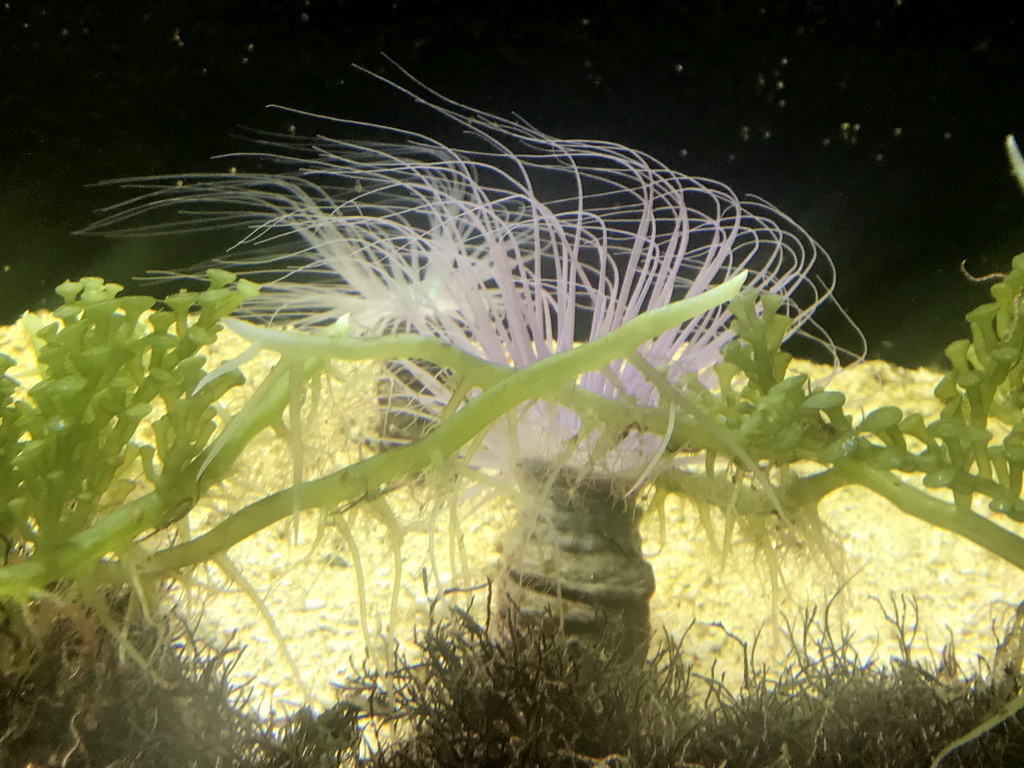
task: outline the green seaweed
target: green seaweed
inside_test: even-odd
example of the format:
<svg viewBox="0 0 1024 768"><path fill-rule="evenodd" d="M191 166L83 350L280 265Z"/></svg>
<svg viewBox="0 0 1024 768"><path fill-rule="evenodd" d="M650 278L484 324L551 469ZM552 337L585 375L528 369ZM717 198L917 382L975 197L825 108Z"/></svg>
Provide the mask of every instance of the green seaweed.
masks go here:
<svg viewBox="0 0 1024 768"><path fill-rule="evenodd" d="M118 581L140 586L202 562L221 561L232 546L281 519L304 509L341 509L373 503L410 474L449 462L501 418L529 400L545 400L569 407L612 436L636 429L662 437L665 456L703 454L704 462L662 462L648 479L655 508L672 494L692 498L705 515L707 505L791 522L801 516L815 518L822 497L843 485L863 485L908 514L964 537L1024 570L1024 539L999 520L1024 521L1024 258L1022 253L991 288L992 299L966 315L970 334L945 349L950 368L934 390L943 408L934 420L889 404L856 419L845 411L845 396L790 370L791 356L781 348L793 325L779 296L741 290L744 273L700 295L642 314L606 336L518 369L485 361L430 338L401 333L374 339L253 327L225 318L259 288L220 270L210 270L207 290L171 296L159 310L150 296L120 296L121 287L92 277L61 285L57 322L32 327L40 380L26 389L9 374L14 361L0 354L0 531L9 551L0 572L0 599L24 602L69 579L94 591L97 583ZM183 520L213 485L231 476L237 459L258 434L278 421L333 360L397 361L413 358L452 372L461 401L451 404L444 419L420 438L311 480L301 481L236 510L202 536L150 552L139 544L148 534ZM711 376L692 374L676 386L635 352L646 341L728 301L734 335ZM660 405L647 407L600 396L576 386L580 375L627 357L659 389ZM233 416L224 415L217 404L244 380L238 366L261 349L277 352L282 360ZM208 372L205 355L226 321L253 346L233 363ZM1024 706L1024 696L1007 705L966 737L983 732ZM1024 161L1008 141L1015 172L1024 174ZM817 470L793 472L796 462L812 462ZM142 426L153 415L151 438ZM992 517L974 510L985 503Z"/></svg>
<svg viewBox="0 0 1024 768"><path fill-rule="evenodd" d="M251 330L259 347L279 346L287 359L217 436L215 402L243 381L236 365L209 374L200 351L215 341L221 320L256 288L223 271L210 271L211 288L198 294L177 294L166 301L167 309L139 319L155 302L147 297L116 298L120 288L92 278L60 288L66 304L56 315L63 321L38 329L42 381L18 399L16 383L6 377L0 433L9 439L0 449L13 492L0 517L4 537L24 555L0 567L0 596L24 600L62 578L84 578L91 572L105 579L157 578L218 557L236 543L298 509L333 507L376 498L391 482L453 455L501 416L524 401L560 392L567 402L588 400L569 385L582 373L600 368L655 336L731 299L741 288L745 273L696 297L646 313L598 341L551 357L520 371L486 363L433 340L406 335L372 339L325 336L315 338L263 329ZM210 486L228 476L235 459L254 436L279 419L295 388L289 377L302 377L306 386L329 358L389 360L411 355L453 368L483 391L421 440L271 495L234 513L202 537L149 554L132 551L141 536L183 518ZM139 424L158 400L166 411L153 424L153 442L139 439ZM110 558L132 552L130 573L117 575ZM129 493L143 476L153 488L140 496Z"/></svg>
<svg viewBox="0 0 1024 768"><path fill-rule="evenodd" d="M127 552L142 532L165 527L186 514L201 493L193 467L217 428L216 402L243 380L238 373L203 383L203 350L216 340L220 320L258 289L222 271L209 272L210 287L201 293L181 293L166 300L164 309L144 316L156 302L148 296L119 297L121 286L93 278L65 283L57 289L64 303L55 313L58 321L44 325L29 315L40 379L25 391L5 373L0 398L0 533L8 543L8 562L0 571L0 595L24 600L53 582L85 572L112 553ZM141 438L140 424L153 413L151 440ZM3 357L5 371L14 363Z"/></svg>

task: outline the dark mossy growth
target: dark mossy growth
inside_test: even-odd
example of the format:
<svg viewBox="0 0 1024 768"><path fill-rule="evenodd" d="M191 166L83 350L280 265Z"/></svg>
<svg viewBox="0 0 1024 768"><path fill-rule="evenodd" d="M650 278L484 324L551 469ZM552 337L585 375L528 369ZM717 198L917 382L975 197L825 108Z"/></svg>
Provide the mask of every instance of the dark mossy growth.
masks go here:
<svg viewBox="0 0 1024 768"><path fill-rule="evenodd" d="M123 642L109 635L94 611L75 601L53 597L24 606L6 606L0 616L0 768L58 766L65 768L88 768L113 765L144 768L176 768L236 765L240 756L238 747L253 728L237 710L242 703L226 681L237 651L214 651L195 642L183 629L172 629L173 620L160 626L124 619L129 599L126 590L109 598L110 614L129 628ZM148 670L127 656L124 641L145 659Z"/></svg>
<svg viewBox="0 0 1024 768"><path fill-rule="evenodd" d="M7 614L0 640L0 768L35 766L154 768L320 768L360 764L375 768L565 767L656 768L926 768L941 749L971 729L1020 688L1020 675L1014 668L992 669L989 682L963 681L951 654L932 672L911 660L913 601L894 602L889 617L903 641L903 655L888 671L858 658L847 637L835 638L825 617L810 615L789 630L795 645L790 665L774 678L748 664L741 684L732 693L722 678L697 680L676 643L664 644L647 665L611 661L594 645L564 642L555 623L531 622L530 629L498 642L468 614L432 624L418 640L423 659L386 673L365 672L341 688L343 702L319 715L303 708L281 725L261 725L238 712L245 699L225 682L236 652L215 652L196 643L187 635L131 621L128 640L147 660L149 671L122 657L123 645L106 634L93 613L77 604L50 602ZM945 758L943 768L1019 766L1024 749L1024 723L1018 716ZM409 736L360 761L356 753L363 731L377 727L382 719ZM112 603L112 612L123 620L124 596ZM706 691L702 701L692 701L700 686Z"/></svg>
<svg viewBox="0 0 1024 768"><path fill-rule="evenodd" d="M802 624L790 628L795 650L783 674L773 677L748 665L742 684L733 694L721 679L703 681L708 693L696 706L690 696L699 686L676 645L663 645L650 665L611 664L587 644L564 644L555 629L542 627L498 643L470 617L460 614L450 623L435 623L419 640L423 661L401 664L388 675L369 672L346 686L342 694L370 701L369 710L414 735L377 753L369 762L380 768L455 768L512 766L640 768L663 766L698 768L925 768L944 746L964 734L1015 693L1021 679L1015 672L998 671L998 684L961 680L954 665L933 672L910 660L910 640L904 640L904 655L889 671L858 658L847 637L834 638L826 617L807 616ZM1024 751L1024 723L1018 718L956 751L942 762L943 768L1017 766ZM909 602L894 605L889 617L902 638L912 637L913 627L906 624Z"/></svg>
<svg viewBox="0 0 1024 768"><path fill-rule="evenodd" d="M711 681L706 712L687 745L686 760L701 766L719 766L724 759L731 768L762 766L827 768L927 768L942 749L965 734L1016 693L1021 681L1019 670L994 670L990 680L963 679L951 648L946 648L940 668L931 670L913 660L913 640L916 629L916 602L906 598L893 601L885 613L902 645L901 657L891 659L889 668L881 667L876 660L863 660L851 646L851 637L833 635L828 609L821 618L812 611L799 625L787 627L793 648L788 666L776 678L748 668L739 691L730 692L721 681ZM1024 749L1024 721L1018 718L955 751L942 762L943 768L1018 766Z"/></svg>
<svg viewBox="0 0 1024 768"><path fill-rule="evenodd" d="M609 659L597 648L586 643L566 643L555 622L529 621L529 632L509 631L507 640L496 641L469 616L460 612L452 623L435 623L417 640L424 658L415 664L400 663L394 672L378 674L371 671L344 687L341 694L370 702L368 710L415 733L411 739L377 753L371 764L382 766L573 766L628 753L636 765L666 765L681 751L688 721L689 668L680 660L676 646L664 648L649 666Z"/></svg>
<svg viewBox="0 0 1024 768"><path fill-rule="evenodd" d="M301 708L280 727L271 724L251 738L253 758L245 764L246 768L335 768L348 759L354 760L358 748L360 733L357 723L359 715L359 709L344 703L340 703L318 715L308 708Z"/></svg>

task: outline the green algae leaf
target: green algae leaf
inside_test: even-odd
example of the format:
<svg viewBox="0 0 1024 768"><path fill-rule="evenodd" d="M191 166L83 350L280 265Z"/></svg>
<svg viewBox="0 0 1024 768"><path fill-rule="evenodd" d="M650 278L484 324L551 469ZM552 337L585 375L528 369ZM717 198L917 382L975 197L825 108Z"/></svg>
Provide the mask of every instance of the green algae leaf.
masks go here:
<svg viewBox="0 0 1024 768"><path fill-rule="evenodd" d="M218 427L212 403L244 379L238 371L203 386L205 358L200 352L217 337L222 319L253 291L216 273L207 292L175 294L167 308L148 315L157 300L144 296L119 297L121 286L94 278L66 282L56 290L65 303L55 313L61 322L44 325L27 318L26 326L33 334L40 380L25 390L7 374L14 361L0 355L0 532L19 559L34 565L35 579L19 582L17 564L0 568L0 595L21 597L59 578L80 574L148 529L164 525L195 500L193 462L205 448ZM134 526L105 542L100 536L92 549L79 547L77 537L87 531L101 531L103 521L134 499L147 498L148 515L134 515ZM140 424L158 407L162 414L153 425L158 444L152 447L141 437Z"/></svg>

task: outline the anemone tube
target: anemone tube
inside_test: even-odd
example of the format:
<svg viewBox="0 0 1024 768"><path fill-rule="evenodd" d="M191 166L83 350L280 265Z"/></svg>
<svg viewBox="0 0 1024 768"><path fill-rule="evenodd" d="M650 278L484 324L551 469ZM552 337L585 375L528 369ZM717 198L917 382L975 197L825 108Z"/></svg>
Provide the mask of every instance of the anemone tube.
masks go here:
<svg viewBox="0 0 1024 768"><path fill-rule="evenodd" d="M240 156L280 167L277 171L126 180L142 194L111 209L97 227L135 235L176 229L249 228L221 266L258 278L264 286L244 310L261 322L288 323L306 330L344 318L354 338L407 333L435 339L481 359L520 370L607 335L631 320L681 298L695 297L745 270L749 289L781 296L794 331L821 336L810 315L831 294L832 266L818 245L787 217L760 199L742 201L725 184L677 173L645 153L611 142L555 139L520 120L504 119L455 103L411 79L410 89L390 83L465 132L467 147L455 148L418 133L346 120L330 121L380 138L358 141L316 137L263 137L261 150ZM638 650L646 647L647 602L654 580L640 550L638 493L660 462L671 462L664 437L637 429L614 433L593 414L553 399L535 398L490 427L477 449L460 460L512 488L521 510L504 550L500 595L511 604L537 603L530 613L550 612L577 635L603 635L609 611L645 625L630 641ZM658 387L629 360L635 354L678 387L687 374L706 375L731 337L728 308L719 305L639 345L600 369L580 373L577 388L636 407L659 407ZM408 357L384 365L406 419L442 424L458 382L423 360ZM175 222L146 223L170 207L184 214ZM587 557L606 557L619 565L594 567ZM608 572L617 571L628 583L609 585ZM414 440L430 426L404 434Z"/></svg>

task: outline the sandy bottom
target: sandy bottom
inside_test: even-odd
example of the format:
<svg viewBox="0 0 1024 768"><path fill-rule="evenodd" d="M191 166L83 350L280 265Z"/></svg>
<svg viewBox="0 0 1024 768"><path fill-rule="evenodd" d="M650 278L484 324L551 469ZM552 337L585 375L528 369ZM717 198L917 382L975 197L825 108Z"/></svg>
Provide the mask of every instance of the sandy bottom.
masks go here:
<svg viewBox="0 0 1024 768"><path fill-rule="evenodd" d="M916 658L937 661L947 643L954 641L958 660L969 671L993 656L998 632L1024 596L1024 573L971 543L908 516L861 488L845 488L831 494L819 508L825 549L806 537L785 535L760 543L714 510L706 526L692 506L678 502L644 523L643 535L658 584L650 605L655 626L682 641L698 672L716 674L735 684L742 680L742 643L757 644L757 661L770 667L781 663L791 645L787 627L798 627L809 609L821 616L834 597L830 617L835 632L849 632L863 662L885 663L900 651L896 633L884 614L907 597L917 601ZM215 564L196 568L173 590L181 608L198 622L200 635L214 642L246 646L233 677L254 687L253 706L266 718L305 704L330 705L335 699L334 685L366 664L387 665L395 646L413 655L415 630L426 625L430 611L442 616L453 605L468 606L482 621L486 613L487 583L496 573L499 545L512 518L508 502L483 494L454 498L452 479L429 472L366 507L284 520L232 548L227 556L262 601L264 612ZM366 436L376 434L373 367L348 364L307 401L303 436L305 476L314 477L372 454ZM190 516L191 534L199 533L250 501L291 482L293 470L284 428L260 436L240 462L237 476ZM934 417L938 406L930 394L940 374L927 370L905 370L872 361L842 373L829 386L847 392L851 414L890 403ZM3 350L29 364L31 355L23 332L14 326L0 337ZM253 361L248 372L258 379L272 359ZM229 358L239 349L227 343L219 353ZM771 563L779 564L773 587Z"/></svg>
<svg viewBox="0 0 1024 768"><path fill-rule="evenodd" d="M802 536L780 535L767 546L712 510L710 530L692 505L678 502L644 523L643 535L658 584L650 606L655 627L683 640L683 648L701 674L714 673L735 685L742 681L743 643L757 644L756 661L770 667L781 664L792 645L788 627L799 628L810 609L820 618L832 600L829 616L835 636L848 632L862 661L885 664L900 652L897 632L886 616L916 600L915 659L937 663L950 640L965 671L974 670L994 653L1000 632L1024 595L1024 573L969 542L916 520L863 489L852 487L833 492L819 508L826 548ZM228 554L263 599L295 664L284 659L276 636L251 602L213 566L196 573L191 605L203 607L201 625L208 638L247 645L235 675L255 685L254 701L263 717L309 702L333 703L335 684L366 663L385 665L394 646L415 656L414 631L426 625L431 607L440 616L452 605L468 606L482 621L486 615L487 581L495 576L501 541L512 518L507 502L479 497L464 499L457 505L462 552L450 535L451 507L437 505L445 479L426 476L388 495L386 510L302 515L297 544L293 520L286 520L233 548ZM830 386L847 392L851 414L889 402L935 415L938 406L930 394L940 374L926 370L903 370L873 361L841 374ZM372 399L325 409L319 406L320 440L349 449L334 452L327 464L340 466L368 453L359 435L372 434ZM247 481L258 487L288 466L282 440L267 437L246 460L249 478L226 490L221 509L236 509ZM366 367L345 371L344 389L350 396L359 381L373 381ZM405 527L397 557L389 513ZM323 456L323 446L312 445L312 455ZM211 522L225 513L210 509ZM771 561L778 564L773 587Z"/></svg>

